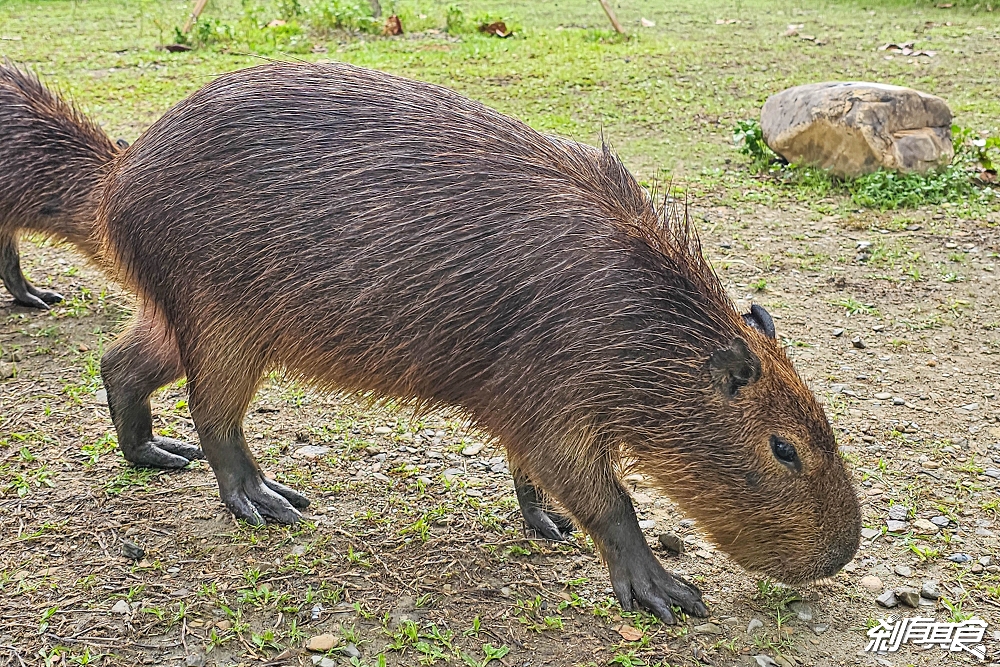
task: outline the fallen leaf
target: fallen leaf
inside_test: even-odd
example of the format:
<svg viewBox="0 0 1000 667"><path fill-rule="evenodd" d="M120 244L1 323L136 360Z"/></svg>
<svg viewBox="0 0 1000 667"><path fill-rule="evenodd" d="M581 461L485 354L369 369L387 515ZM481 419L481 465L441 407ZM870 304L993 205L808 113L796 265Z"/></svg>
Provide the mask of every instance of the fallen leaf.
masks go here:
<svg viewBox="0 0 1000 667"><path fill-rule="evenodd" d="M479 31L486 34L502 38L507 38L513 33L507 27L503 21L497 21L489 24L483 24L479 26Z"/></svg>
<svg viewBox="0 0 1000 667"><path fill-rule="evenodd" d="M5 41L21 41L22 38L19 36L0 36L0 40Z"/></svg>
<svg viewBox="0 0 1000 667"><path fill-rule="evenodd" d="M716 25L727 25L736 24L740 22L735 19L718 19L715 21Z"/></svg>
<svg viewBox="0 0 1000 667"><path fill-rule="evenodd" d="M388 36L397 36L403 34L403 30L401 22L397 15L394 14L387 17L383 29L383 35Z"/></svg>
<svg viewBox="0 0 1000 667"><path fill-rule="evenodd" d="M816 39L815 35L804 34L800 35L800 39L804 41L815 41Z"/></svg>
<svg viewBox="0 0 1000 667"><path fill-rule="evenodd" d="M943 3L941 4L937 4L936 6L937 8L946 9L951 8L955 5L952 3Z"/></svg>
<svg viewBox="0 0 1000 667"><path fill-rule="evenodd" d="M192 47L188 45L180 44L168 44L164 46L165 51L166 50L173 53L191 51Z"/></svg>
<svg viewBox="0 0 1000 667"><path fill-rule="evenodd" d="M804 27L804 24L788 24L787 29L783 34L784 37L788 37L797 35L799 30Z"/></svg>
<svg viewBox="0 0 1000 667"><path fill-rule="evenodd" d="M644 633L640 630L632 626L627 625L623 625L618 629L618 633L627 641L638 641L643 637Z"/></svg>
<svg viewBox="0 0 1000 667"><path fill-rule="evenodd" d="M279 19L274 19L267 24L267 27L271 28L278 27L286 25L286 21Z"/></svg>
<svg viewBox="0 0 1000 667"><path fill-rule="evenodd" d="M641 25L646 28L655 27L655 22L651 20L649 20L645 18L641 18L640 21Z"/></svg>

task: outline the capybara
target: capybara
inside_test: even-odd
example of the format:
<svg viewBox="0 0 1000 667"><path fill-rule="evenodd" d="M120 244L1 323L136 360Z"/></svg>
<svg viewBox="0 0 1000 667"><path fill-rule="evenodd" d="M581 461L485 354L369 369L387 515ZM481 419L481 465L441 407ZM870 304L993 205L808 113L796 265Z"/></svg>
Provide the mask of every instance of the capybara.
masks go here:
<svg viewBox="0 0 1000 667"><path fill-rule="evenodd" d="M645 472L743 566L791 583L831 576L854 556L859 539L861 513L825 414L774 338L772 319L759 307L740 317L705 258L686 217L659 209L611 151L547 138L523 124L441 87L347 65L268 64L221 76L170 110L114 162L97 220L108 260L140 297L138 316L102 359L102 372L121 450L133 465L179 467L202 454L192 445L152 435L150 392L186 374L191 414L224 502L240 520L294 523L309 501L297 492L263 476L243 437L243 416L265 372L278 367L321 388L405 399L423 406L456 406L506 448L525 520L544 535L559 537L574 523L592 536L606 561L616 595L625 610L641 605L669 623L672 604L695 616L708 613L696 587L666 572L648 546L618 472L626 462ZM552 513L551 499L570 516Z"/></svg>
<svg viewBox="0 0 1000 667"><path fill-rule="evenodd" d="M36 232L72 243L90 259L95 257L100 246L93 234L93 222L105 167L126 144L122 139L114 143L99 126L43 85L36 76L6 61L0 65L0 215L0 279L19 305L43 309L63 299L60 294L33 286L22 273L18 248L18 235L22 230Z"/></svg>

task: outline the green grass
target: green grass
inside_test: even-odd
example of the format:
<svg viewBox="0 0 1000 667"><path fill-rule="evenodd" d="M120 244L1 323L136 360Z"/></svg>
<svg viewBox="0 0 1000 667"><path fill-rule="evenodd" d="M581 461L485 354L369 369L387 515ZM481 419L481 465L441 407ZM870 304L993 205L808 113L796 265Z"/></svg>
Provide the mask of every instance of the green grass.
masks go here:
<svg viewBox="0 0 1000 667"><path fill-rule="evenodd" d="M424 32L419 37L385 38L359 30L364 0L212 1L201 23L233 37L202 35L203 48L172 54L157 47L175 41L175 31L190 10L190 2L141 0L45 1L6 0L0 7L0 34L13 39L0 40L0 54L30 65L72 97L116 135L133 139L169 107L219 73L263 62L265 57L342 60L444 84L547 131L594 143L603 132L641 179L673 177L676 183L712 187L759 190L731 146L737 120L756 117L765 97L793 84L832 79L868 79L917 87L945 97L956 112L956 122L987 136L1000 135L1000 76L995 58L986 57L1000 30L1000 12L987 12L979 5L961 5L944 12L926 1L818 2L806 9L792 2L724 1L689 3L646 0L619 3L618 14L630 39L616 38L598 4L579 0L545 4L528 0L403 0L383 3L385 13L397 12L407 33ZM932 59L885 59L878 45L906 39L939 53ZM516 32L509 40L489 37L470 29L483 16L503 18ZM825 45L780 36L792 21L826 40ZM655 28L641 28L639 18L655 21ZM337 21L356 30L351 34L337 29Z"/></svg>

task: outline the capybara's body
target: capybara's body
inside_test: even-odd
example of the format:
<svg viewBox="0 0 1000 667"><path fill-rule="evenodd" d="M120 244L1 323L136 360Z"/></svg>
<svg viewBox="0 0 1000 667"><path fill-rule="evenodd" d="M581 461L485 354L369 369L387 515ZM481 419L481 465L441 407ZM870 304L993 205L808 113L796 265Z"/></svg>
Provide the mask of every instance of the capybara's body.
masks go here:
<svg viewBox="0 0 1000 667"><path fill-rule="evenodd" d="M523 124L442 88L345 65L271 64L225 75L179 104L149 129L113 167L99 216L109 255L145 304L136 321L103 360L109 402L125 456L137 464L179 466L201 453L187 444L151 436L148 394L186 373L192 415L226 503L241 519L295 521L305 498L262 476L244 442L240 423L259 382L269 369L280 367L328 389L359 391L460 408L506 447L525 519L543 534L558 537L570 523L545 509L544 495L556 500L596 541L609 565L616 594L627 609L638 602L669 621L671 603L695 614L706 612L696 588L665 573L647 546L615 469L626 456L703 524L738 562L784 580L799 581L831 575L854 555L860 527L859 509L824 413L767 330L771 321L759 308L756 321L737 314L684 221L663 219L648 196L610 152L545 138Z"/></svg>
<svg viewBox="0 0 1000 667"><path fill-rule="evenodd" d="M89 258L93 259L98 251L98 243L92 232L100 185L105 168L118 152L118 146L93 122L48 89L33 75L8 62L0 64L0 279L19 304L43 309L62 298L57 293L41 289L28 282L21 271L17 237L23 231L36 232L72 243Z"/></svg>

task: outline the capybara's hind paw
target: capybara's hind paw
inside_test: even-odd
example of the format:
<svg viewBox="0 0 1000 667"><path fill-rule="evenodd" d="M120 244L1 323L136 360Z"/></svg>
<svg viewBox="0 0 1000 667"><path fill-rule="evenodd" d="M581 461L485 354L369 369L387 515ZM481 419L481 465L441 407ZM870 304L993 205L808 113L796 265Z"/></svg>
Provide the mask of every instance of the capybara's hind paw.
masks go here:
<svg viewBox="0 0 1000 667"><path fill-rule="evenodd" d="M574 529L574 524L569 518L553 512L549 512L538 505L522 507L522 513L525 523L529 529L537 533L544 539L558 541L566 540L572 533Z"/></svg>
<svg viewBox="0 0 1000 667"><path fill-rule="evenodd" d="M309 504L308 499L292 489L279 483L256 475L249 481L233 490L221 493L223 501L236 517L252 525L262 525L267 521L289 525L298 523L302 516L295 508L306 508Z"/></svg>
<svg viewBox="0 0 1000 667"><path fill-rule="evenodd" d="M198 447L173 439L156 436L150 441L144 442L134 447L121 447L126 459L132 464L138 467L160 468L169 469L183 468L192 461L204 458L204 454Z"/></svg>
<svg viewBox="0 0 1000 667"><path fill-rule="evenodd" d="M36 297L46 304L52 304L60 302L64 300L64 297L60 294L53 291L41 289L31 285L28 290Z"/></svg>
<svg viewBox="0 0 1000 667"><path fill-rule="evenodd" d="M627 574L623 573L617 576L612 572L612 585L623 610L632 612L637 606L648 610L666 624L673 624L677 622L670 606L677 606L687 614L700 617L708 617L708 611L702 600L700 591L686 581L667 572L656 562L654 567L638 567Z"/></svg>

